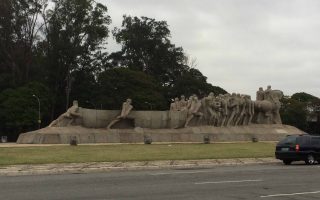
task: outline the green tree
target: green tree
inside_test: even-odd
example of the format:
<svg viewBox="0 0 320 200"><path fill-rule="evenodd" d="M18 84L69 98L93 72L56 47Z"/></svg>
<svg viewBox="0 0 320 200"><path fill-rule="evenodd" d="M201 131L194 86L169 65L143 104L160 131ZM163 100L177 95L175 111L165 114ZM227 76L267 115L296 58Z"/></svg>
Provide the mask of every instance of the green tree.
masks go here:
<svg viewBox="0 0 320 200"><path fill-rule="evenodd" d="M103 53L109 32L108 27L111 21L110 17L107 14L107 7L92 0L53 0L55 6L48 10L44 16L45 22L45 27L44 32L45 36L45 40L42 45L44 50L44 54L47 57L45 65L47 66L46 76L46 80L53 92L54 105L61 109L64 101L65 109L69 106L69 98L74 82L79 82L82 80L76 80L78 72L87 73L92 74L99 70L97 63ZM55 115L62 112L61 110L56 111L54 106L51 112ZM65 96L65 100L61 97Z"/></svg>
<svg viewBox="0 0 320 200"><path fill-rule="evenodd" d="M78 100L81 106L88 107L93 105L89 103L94 103L96 100L98 86L97 85L94 74L88 69L89 70L83 69L72 72L73 81L72 85L72 89L70 95L70 99L73 100Z"/></svg>
<svg viewBox="0 0 320 200"><path fill-rule="evenodd" d="M0 90L9 87L16 87L24 84L32 79L32 70L35 64L34 61L34 56L33 52L39 39L39 33L40 27L38 21L39 15L46 6L46 0L1 0L0 3Z"/></svg>
<svg viewBox="0 0 320 200"><path fill-rule="evenodd" d="M179 77L181 73L188 68L184 64L185 56L181 47L175 47L175 45L170 42L170 32L167 23L164 21L157 21L153 19L145 17L137 18L139 17L123 16L122 29L114 28L113 34L115 37L116 41L122 45L122 50L111 55L110 57L114 63L118 63L118 65L128 67L129 69L141 71L152 76L164 86L169 86L173 84L177 77Z"/></svg>
<svg viewBox="0 0 320 200"><path fill-rule="evenodd" d="M158 82L152 77L142 72L136 71L126 68L116 68L114 69L106 70L100 74L98 80L99 88L97 96L96 104L98 105L103 104L103 107L110 109L117 109L121 108L122 102L129 98L133 100L134 109L143 110L156 109L163 110L167 109L167 102L162 93L162 89Z"/></svg>
<svg viewBox="0 0 320 200"><path fill-rule="evenodd" d="M298 101L292 98L284 98L280 101L282 102L282 106L280 110L280 114L282 119L282 123L294 126L302 130L306 131L307 129L307 115L308 113L306 107L306 103Z"/></svg>
<svg viewBox="0 0 320 200"><path fill-rule="evenodd" d="M29 87L28 83L35 80L44 84L51 92L50 99L46 105L50 106L51 119L62 113L68 105L69 101L69 96L72 90L72 97L78 96L82 99L91 94L87 91L95 91L94 87L96 74L100 69L106 53L105 51L106 41L109 33L108 26L111 20L107 13L107 8L103 5L92 0L2 0L0 3L0 68L1 114L3 118L0 124L0 131L5 132L19 132L32 126L31 120L23 116L23 120L12 114L22 112L12 112L9 107L14 105L14 102L18 102L25 106L30 101L35 101L35 98L22 98L26 101L19 102L19 98L30 93ZM27 105L27 110L31 107ZM71 88L75 88L74 92ZM86 86L83 84L90 84Z"/></svg>
<svg viewBox="0 0 320 200"><path fill-rule="evenodd" d="M123 16L122 28L115 28L113 32L117 42L122 45L121 51L113 53L108 57L108 61L105 65L105 68L120 67L126 67L133 70L141 71L155 78L163 88L163 95L167 100L183 94L187 95L196 94L203 96L213 91L215 94L226 93L226 91L219 87L213 86L207 82L207 79L198 69L194 68L193 63L188 63L188 56L186 56L181 47L176 47L170 40L170 31L167 22L163 21L159 21L146 17L137 18L139 17Z"/></svg>
<svg viewBox="0 0 320 200"><path fill-rule="evenodd" d="M287 97L282 99L282 106L280 112L282 119L283 123L286 124L292 125L301 129L302 130L312 134L319 134L320 126L320 117L319 113L320 103L320 98L304 92L294 93L291 97Z"/></svg>
<svg viewBox="0 0 320 200"><path fill-rule="evenodd" d="M296 93L291 96L291 100L292 99L302 102L309 103L315 102L313 101L318 101L319 99L319 98L307 93L303 92L298 92L300 93Z"/></svg>
<svg viewBox="0 0 320 200"><path fill-rule="evenodd" d="M207 83L207 77L203 76L203 74L197 69L191 68L182 74L176 81L174 85L170 88L168 92L168 96L172 98L177 97L178 97L183 94L186 96L192 96L190 95L195 94L201 97L202 97L212 92L216 95L220 94L224 94L227 93L225 90L219 87L213 85L209 83Z"/></svg>
<svg viewBox="0 0 320 200"><path fill-rule="evenodd" d="M18 135L22 132L31 130L36 128L38 124L38 102L33 95L33 94L39 97L41 102L41 118L43 121L42 125L48 123L48 118L50 103L50 93L47 87L41 83L35 82L31 82L23 86L19 87L15 89L6 89L0 93L0 121L2 132L9 133L10 140L15 140Z"/></svg>
<svg viewBox="0 0 320 200"><path fill-rule="evenodd" d="M305 131L312 134L320 134L320 115L319 111L320 105L320 100L319 98L307 93L303 92L301 92L293 94L291 98L299 102L303 103L307 112L307 119L306 117L307 123L307 127Z"/></svg>

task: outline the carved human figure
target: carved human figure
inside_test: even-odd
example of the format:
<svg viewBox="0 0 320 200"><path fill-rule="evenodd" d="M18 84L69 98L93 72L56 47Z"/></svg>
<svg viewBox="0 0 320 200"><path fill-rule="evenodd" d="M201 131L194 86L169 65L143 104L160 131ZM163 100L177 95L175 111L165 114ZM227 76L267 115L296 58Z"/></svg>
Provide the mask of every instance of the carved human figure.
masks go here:
<svg viewBox="0 0 320 200"><path fill-rule="evenodd" d="M190 96L187 101L187 109L189 110L193 101L195 96L197 95L194 94Z"/></svg>
<svg viewBox="0 0 320 200"><path fill-rule="evenodd" d="M107 127L109 129L116 123L123 119L129 118L128 117L128 116L130 112L133 108L132 104L131 106L132 101L129 97L122 105L122 109L120 115L116 117L113 121L111 121Z"/></svg>
<svg viewBox="0 0 320 200"><path fill-rule="evenodd" d="M187 117L185 125L185 127L188 127L190 121L195 117L199 117L198 121L202 121L201 120L203 116L203 114L204 113L200 112L201 104L202 106L201 102L195 94L191 100L190 104L190 108L189 108Z"/></svg>
<svg viewBox="0 0 320 200"><path fill-rule="evenodd" d="M212 120L212 125L217 126L219 125L219 123L221 116L221 103L219 99L217 98L216 97L210 106L211 107L213 111L212 118L213 122Z"/></svg>
<svg viewBox="0 0 320 200"><path fill-rule="evenodd" d="M219 96L215 97L213 95L213 98L209 101L209 105L208 105L210 109L209 108L210 118L210 125L219 126L221 121L222 113L222 107L221 98Z"/></svg>
<svg viewBox="0 0 320 200"><path fill-rule="evenodd" d="M73 103L73 104L66 112L61 115L55 120L50 123L48 127L61 126L65 126L64 124L66 123L63 122L67 121L66 124L66 126L69 126L72 125L76 118L77 118L81 117L81 113L80 115L79 110L78 101L74 100Z"/></svg>
<svg viewBox="0 0 320 200"><path fill-rule="evenodd" d="M235 93L232 93L232 96L230 97L228 105L229 109L229 113L227 122L226 126L234 125L235 117L236 115L239 111L239 104L238 99Z"/></svg>
<svg viewBox="0 0 320 200"><path fill-rule="evenodd" d="M237 94L237 99L239 107L239 110L236 117L234 125L237 126L243 121L244 114L245 112L245 105L246 107L245 102L244 95Z"/></svg>
<svg viewBox="0 0 320 200"><path fill-rule="evenodd" d="M262 87L259 87L259 89L256 94L256 100L260 101L264 100L264 92Z"/></svg>
<svg viewBox="0 0 320 200"><path fill-rule="evenodd" d="M273 90L272 91L271 86L268 86L267 90L264 91L264 100L255 102L255 109L256 113L255 116L255 122L259 124L280 124L282 123L281 118L279 112L281 105L280 99L283 97L283 92L279 90Z"/></svg>
<svg viewBox="0 0 320 200"><path fill-rule="evenodd" d="M218 117L217 118L217 113L215 111L215 101L216 99L213 92L210 92L208 96L203 98L201 101L204 113L205 118L207 118L207 123L210 125L214 125L214 124Z"/></svg>
<svg viewBox="0 0 320 200"><path fill-rule="evenodd" d="M180 103L178 98L177 97L173 100L175 101L171 103L170 106L170 111L180 111Z"/></svg>
<svg viewBox="0 0 320 200"><path fill-rule="evenodd" d="M254 114L254 102L252 101L250 96L249 95L245 95L244 97L245 101L245 106L244 119L242 123L242 125L250 125Z"/></svg>
<svg viewBox="0 0 320 200"><path fill-rule="evenodd" d="M265 92L265 99L269 101L273 104L273 108L271 112L271 117L270 119L271 123L278 124L282 124L282 123L279 111L280 111L281 105L280 99L283 97L283 92L279 90L272 90L270 85L267 89ZM268 111L267 113L269 113Z"/></svg>
<svg viewBox="0 0 320 200"><path fill-rule="evenodd" d="M219 126L224 126L228 115L228 102L229 94L225 94L225 95L220 94L218 97L218 98L220 102L220 113Z"/></svg>
<svg viewBox="0 0 320 200"><path fill-rule="evenodd" d="M187 100L186 100L184 95L181 95L179 103L180 107L180 109L181 111L186 110L187 110L187 106L188 104Z"/></svg>
<svg viewBox="0 0 320 200"><path fill-rule="evenodd" d="M272 102L274 102L274 100L272 96L272 90L270 85L268 85L266 90L264 92L264 98L262 99L267 100L268 100Z"/></svg>
<svg viewBox="0 0 320 200"><path fill-rule="evenodd" d="M273 116L273 123L278 124L282 124L282 122L280 114L280 109L282 104L281 104L280 100L283 96L283 92L279 90L273 90L272 98L274 102L275 107L274 105Z"/></svg>

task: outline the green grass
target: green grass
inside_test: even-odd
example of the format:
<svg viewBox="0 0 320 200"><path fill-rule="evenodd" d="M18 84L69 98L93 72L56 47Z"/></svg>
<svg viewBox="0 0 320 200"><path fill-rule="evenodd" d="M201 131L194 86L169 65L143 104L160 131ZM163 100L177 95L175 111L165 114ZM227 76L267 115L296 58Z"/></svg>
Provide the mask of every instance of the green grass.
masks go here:
<svg viewBox="0 0 320 200"><path fill-rule="evenodd" d="M154 144L150 145L136 144L108 145L93 145L63 146L28 147L4 147L0 148L0 165L27 164L69 163L94 162L127 161L140 161L163 160L181 160L204 159L241 158L273 157L274 155L275 144L259 142L260 143L230 143L208 144Z"/></svg>

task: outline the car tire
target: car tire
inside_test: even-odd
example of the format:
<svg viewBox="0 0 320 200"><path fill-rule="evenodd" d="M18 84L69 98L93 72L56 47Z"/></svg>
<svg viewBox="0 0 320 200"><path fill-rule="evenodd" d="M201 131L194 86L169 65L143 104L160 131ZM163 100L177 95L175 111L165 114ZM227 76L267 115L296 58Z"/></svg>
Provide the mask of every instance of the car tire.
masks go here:
<svg viewBox="0 0 320 200"><path fill-rule="evenodd" d="M289 165L293 162L290 160L283 160L283 162L285 165Z"/></svg>
<svg viewBox="0 0 320 200"><path fill-rule="evenodd" d="M313 155L312 154L308 154L307 156L307 160L306 158L305 162L307 165L311 165L315 164L315 159Z"/></svg>

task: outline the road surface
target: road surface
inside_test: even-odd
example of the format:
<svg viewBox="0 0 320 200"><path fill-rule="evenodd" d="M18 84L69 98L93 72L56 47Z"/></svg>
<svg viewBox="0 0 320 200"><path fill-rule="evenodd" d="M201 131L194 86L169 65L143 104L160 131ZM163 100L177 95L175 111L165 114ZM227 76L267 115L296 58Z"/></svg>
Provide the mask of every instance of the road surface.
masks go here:
<svg viewBox="0 0 320 200"><path fill-rule="evenodd" d="M15 176L17 177L0 176L0 199L7 200L69 200L73 199L88 200L149 200L153 199L196 200L194 199L204 200L208 199L225 200L259 199L263 200L286 199L297 199L301 200L320 199L320 165L309 166L300 164L296 164L287 166L280 164L258 165L228 166L222 166L205 169L186 169L164 170L134 171L81 174L48 175L26 176Z"/></svg>

